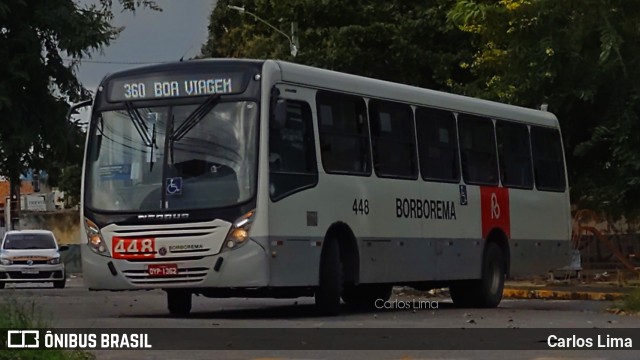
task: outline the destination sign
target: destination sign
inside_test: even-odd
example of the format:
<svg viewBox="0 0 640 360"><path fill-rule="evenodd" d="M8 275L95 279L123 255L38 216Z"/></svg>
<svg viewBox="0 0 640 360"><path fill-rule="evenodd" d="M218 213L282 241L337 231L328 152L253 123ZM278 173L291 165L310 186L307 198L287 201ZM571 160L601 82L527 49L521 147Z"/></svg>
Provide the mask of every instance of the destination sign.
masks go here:
<svg viewBox="0 0 640 360"><path fill-rule="evenodd" d="M199 96L217 94L227 94L240 93L244 90L243 73L239 72L231 73L175 73L165 72L161 73L144 74L140 76L115 79L108 84L108 101L114 102L144 100Z"/></svg>

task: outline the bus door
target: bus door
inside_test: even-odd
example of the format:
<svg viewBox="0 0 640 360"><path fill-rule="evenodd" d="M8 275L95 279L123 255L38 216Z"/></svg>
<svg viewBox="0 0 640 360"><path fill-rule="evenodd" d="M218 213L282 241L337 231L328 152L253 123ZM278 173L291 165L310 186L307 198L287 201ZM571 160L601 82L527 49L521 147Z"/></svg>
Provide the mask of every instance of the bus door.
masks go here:
<svg viewBox="0 0 640 360"><path fill-rule="evenodd" d="M271 253L277 255L271 257L271 275L270 284L274 286L305 286L317 284L321 242L324 236L323 228L318 222L320 207L328 201L321 201L317 188L318 174L314 129L315 90L284 84L277 84L272 90L270 105L268 157L269 165L269 241Z"/></svg>

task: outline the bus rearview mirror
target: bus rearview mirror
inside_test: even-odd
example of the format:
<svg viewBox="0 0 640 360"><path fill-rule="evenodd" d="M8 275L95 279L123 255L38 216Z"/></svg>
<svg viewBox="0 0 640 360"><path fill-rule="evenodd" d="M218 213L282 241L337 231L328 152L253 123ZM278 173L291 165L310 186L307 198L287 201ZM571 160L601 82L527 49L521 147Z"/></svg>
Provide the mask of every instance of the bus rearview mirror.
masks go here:
<svg viewBox="0 0 640 360"><path fill-rule="evenodd" d="M78 109L89 106L92 104L93 100L86 100L74 105L70 106L67 112L66 117L68 121L71 121L71 116L79 114Z"/></svg>

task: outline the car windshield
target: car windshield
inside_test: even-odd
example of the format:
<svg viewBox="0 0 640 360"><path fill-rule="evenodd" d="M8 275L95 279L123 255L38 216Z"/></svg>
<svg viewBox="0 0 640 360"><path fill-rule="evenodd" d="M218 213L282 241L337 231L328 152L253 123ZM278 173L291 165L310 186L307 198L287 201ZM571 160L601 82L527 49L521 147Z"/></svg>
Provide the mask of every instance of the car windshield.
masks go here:
<svg viewBox="0 0 640 360"><path fill-rule="evenodd" d="M4 241L3 249L11 250L34 249L56 249L56 244L55 240L53 236L49 234L7 234Z"/></svg>
<svg viewBox="0 0 640 360"><path fill-rule="evenodd" d="M255 193L256 176L258 105L254 102L246 101L218 102L194 122L190 115L198 112L198 104L190 105L155 107L101 112L98 119L96 130L90 139L85 199L90 209L128 212L168 210L184 210L225 207L249 200Z"/></svg>

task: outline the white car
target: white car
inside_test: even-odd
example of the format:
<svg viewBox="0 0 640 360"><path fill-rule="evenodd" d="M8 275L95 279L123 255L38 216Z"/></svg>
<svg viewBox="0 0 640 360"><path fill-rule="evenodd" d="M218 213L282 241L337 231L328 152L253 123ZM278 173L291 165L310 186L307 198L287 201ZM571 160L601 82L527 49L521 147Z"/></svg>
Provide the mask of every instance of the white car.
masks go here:
<svg viewBox="0 0 640 360"><path fill-rule="evenodd" d="M66 276L64 264L61 260L59 251L67 250L68 246L59 246L52 231L42 230L22 230L20 231L8 231L2 240L0 251L0 289L4 288L6 283L47 282L53 282L54 288L65 288Z"/></svg>

